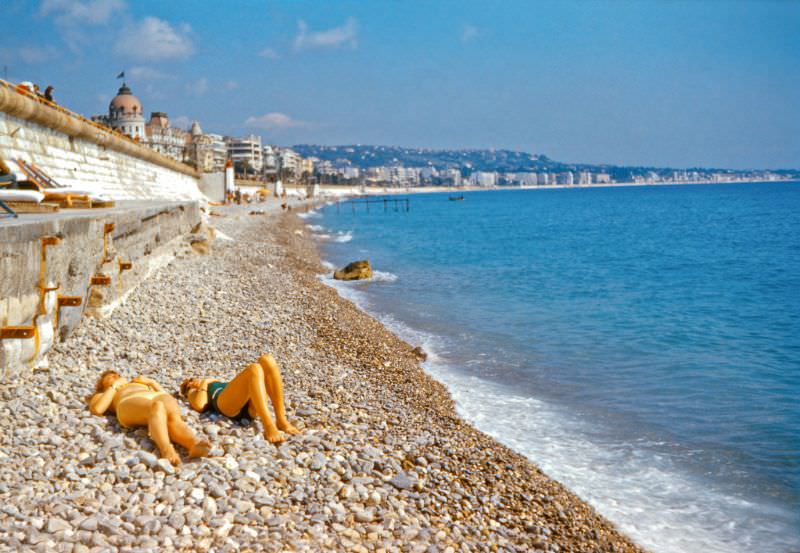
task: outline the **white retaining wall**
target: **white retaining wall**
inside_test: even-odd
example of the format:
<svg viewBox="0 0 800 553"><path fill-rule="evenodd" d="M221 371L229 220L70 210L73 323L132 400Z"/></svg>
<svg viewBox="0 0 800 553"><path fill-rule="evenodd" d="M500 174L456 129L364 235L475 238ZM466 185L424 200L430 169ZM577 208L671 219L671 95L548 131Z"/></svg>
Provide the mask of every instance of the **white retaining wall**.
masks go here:
<svg viewBox="0 0 800 553"><path fill-rule="evenodd" d="M115 200L154 199L177 200L205 200L198 186L199 178L167 168L125 153L115 151L99 144L77 137L73 137L56 130L0 112L0 157L13 160L18 158L35 164L61 185L85 189L97 194L103 194Z"/></svg>

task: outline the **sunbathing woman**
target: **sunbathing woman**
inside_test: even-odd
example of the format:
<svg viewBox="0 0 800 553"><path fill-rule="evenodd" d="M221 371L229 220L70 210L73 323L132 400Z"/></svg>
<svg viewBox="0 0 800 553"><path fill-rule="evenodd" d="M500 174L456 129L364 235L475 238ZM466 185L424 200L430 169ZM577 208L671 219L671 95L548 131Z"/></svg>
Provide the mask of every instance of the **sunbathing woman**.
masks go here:
<svg viewBox="0 0 800 553"><path fill-rule="evenodd" d="M270 354L260 356L258 363L250 364L230 382L223 382L217 379L187 379L181 385L181 392L188 400L192 408L199 412L209 409L233 419L251 418L260 417L264 427L264 437L272 443L279 443L285 439L280 430L289 434L300 434L299 430L289 423L286 417L283 395L283 386L279 368L274 358ZM267 395L271 400L275 413L277 426L270 416L267 404Z"/></svg>
<svg viewBox="0 0 800 553"><path fill-rule="evenodd" d="M124 427L148 427L150 436L160 450L161 457L167 459L174 465L180 464L181 460L172 444L173 441L187 449L190 457L205 457L211 448L208 440L199 440L182 419L177 401L170 395L154 380L144 377L136 377L130 382L114 371L106 371L99 378L96 385L96 392L89 400L89 408L93 415L103 416L109 409L115 413L120 424Z"/></svg>

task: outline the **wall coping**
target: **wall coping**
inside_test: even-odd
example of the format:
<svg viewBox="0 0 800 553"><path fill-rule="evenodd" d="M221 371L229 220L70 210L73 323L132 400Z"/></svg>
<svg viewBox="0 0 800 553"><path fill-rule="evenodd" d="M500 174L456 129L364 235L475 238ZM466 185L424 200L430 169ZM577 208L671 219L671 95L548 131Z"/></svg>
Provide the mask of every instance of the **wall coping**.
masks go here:
<svg viewBox="0 0 800 553"><path fill-rule="evenodd" d="M102 147L135 157L194 178L199 178L199 173L190 166L167 157L122 134L88 119L31 92L0 79L0 111L14 117L35 123L60 132L72 137L88 141Z"/></svg>

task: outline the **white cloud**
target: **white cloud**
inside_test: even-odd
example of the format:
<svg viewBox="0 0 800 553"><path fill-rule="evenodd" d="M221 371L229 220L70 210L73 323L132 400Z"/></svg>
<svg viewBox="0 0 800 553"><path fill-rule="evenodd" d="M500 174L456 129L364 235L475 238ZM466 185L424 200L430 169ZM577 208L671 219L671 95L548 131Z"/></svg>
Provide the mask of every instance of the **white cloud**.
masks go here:
<svg viewBox="0 0 800 553"><path fill-rule="evenodd" d="M274 112L263 115L249 117L244 124L245 126L269 130L276 130L303 127L307 126L307 123L295 120L285 114L277 112Z"/></svg>
<svg viewBox="0 0 800 553"><path fill-rule="evenodd" d="M209 87L208 79L206 77L202 77L196 81L186 85L186 89L187 93L198 96L202 96L208 91Z"/></svg>
<svg viewBox="0 0 800 553"><path fill-rule="evenodd" d="M310 31L306 22L302 20L298 21L298 32L294 40L294 50L301 50L311 48L337 48L342 47L357 48L357 34L358 30L356 20L352 17L347 19L344 25L330 29L321 31Z"/></svg>
<svg viewBox="0 0 800 553"><path fill-rule="evenodd" d="M46 17L53 14L58 25L70 25L74 24L85 25L97 25L107 23L115 12L124 10L127 6L123 0L43 0L40 9L40 14Z"/></svg>
<svg viewBox="0 0 800 553"><path fill-rule="evenodd" d="M45 48L33 47L21 47L17 48L0 48L0 60L16 61L20 60L28 64L42 63L58 58L58 52L54 49L50 47Z"/></svg>
<svg viewBox="0 0 800 553"><path fill-rule="evenodd" d="M466 43L471 41L475 39L479 34L479 29L473 25L467 24L462 28L461 39L462 43Z"/></svg>
<svg viewBox="0 0 800 553"><path fill-rule="evenodd" d="M184 59L190 57L194 51L194 47L190 38L191 28L188 24L182 24L175 28L169 22L153 17L147 17L139 23L129 25L123 28L114 47L114 52L119 55L143 61L157 61L171 59Z"/></svg>
<svg viewBox="0 0 800 553"><path fill-rule="evenodd" d="M146 80L155 80L171 78L173 76L170 75L147 66L137 66L125 71L127 75L135 79Z"/></svg>
<svg viewBox="0 0 800 553"><path fill-rule="evenodd" d="M123 13L127 6L123 0L43 0L39 12L42 17L53 17L58 31L70 50L77 52L97 34L94 30L88 32L87 27L104 25L112 21L117 12Z"/></svg>
<svg viewBox="0 0 800 553"><path fill-rule="evenodd" d="M163 85L158 84L154 84L152 81L150 82L145 81L144 90L145 96L150 100L165 100L167 96L164 91Z"/></svg>
<svg viewBox="0 0 800 553"><path fill-rule="evenodd" d="M279 55L274 49L270 48L266 48L260 51L258 55L266 59L273 60L279 59Z"/></svg>
<svg viewBox="0 0 800 553"><path fill-rule="evenodd" d="M189 117L185 116L179 116L174 118L170 119L170 125L176 128L187 129L191 127L192 121Z"/></svg>

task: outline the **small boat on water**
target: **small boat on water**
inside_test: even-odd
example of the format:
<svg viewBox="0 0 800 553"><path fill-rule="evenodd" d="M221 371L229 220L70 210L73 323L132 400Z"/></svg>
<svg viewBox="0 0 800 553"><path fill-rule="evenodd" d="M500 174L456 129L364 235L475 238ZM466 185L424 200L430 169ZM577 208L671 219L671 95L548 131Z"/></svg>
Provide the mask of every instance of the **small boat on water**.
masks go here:
<svg viewBox="0 0 800 553"><path fill-rule="evenodd" d="M449 197L449 201L463 201L464 199L463 193L462 195L458 196L451 196Z"/></svg>

